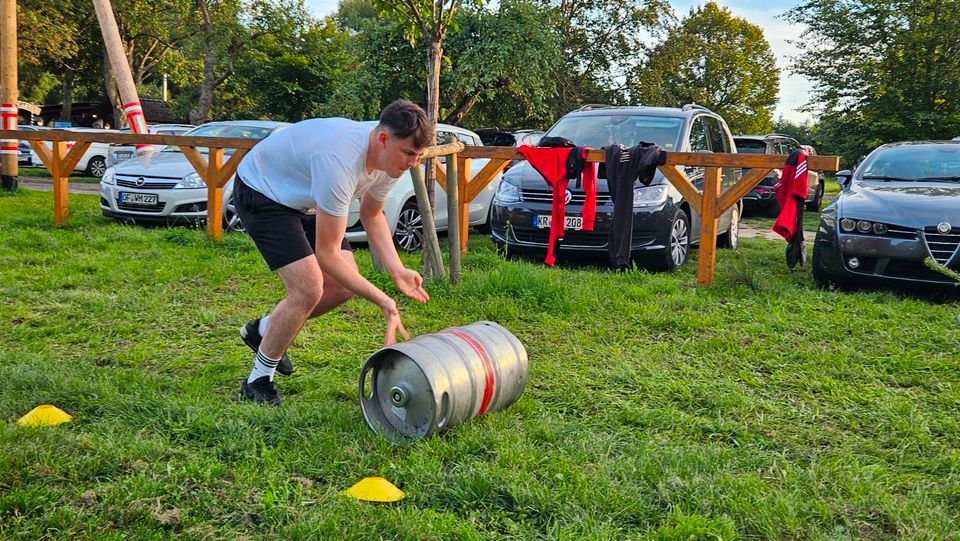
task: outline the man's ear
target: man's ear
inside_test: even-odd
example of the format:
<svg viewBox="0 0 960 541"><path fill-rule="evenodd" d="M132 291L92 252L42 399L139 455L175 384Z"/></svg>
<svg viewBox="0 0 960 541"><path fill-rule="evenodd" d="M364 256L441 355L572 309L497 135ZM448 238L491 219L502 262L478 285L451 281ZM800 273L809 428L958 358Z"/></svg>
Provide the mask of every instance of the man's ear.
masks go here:
<svg viewBox="0 0 960 541"><path fill-rule="evenodd" d="M377 132L377 141L383 146L389 137L389 134L386 130L382 130Z"/></svg>

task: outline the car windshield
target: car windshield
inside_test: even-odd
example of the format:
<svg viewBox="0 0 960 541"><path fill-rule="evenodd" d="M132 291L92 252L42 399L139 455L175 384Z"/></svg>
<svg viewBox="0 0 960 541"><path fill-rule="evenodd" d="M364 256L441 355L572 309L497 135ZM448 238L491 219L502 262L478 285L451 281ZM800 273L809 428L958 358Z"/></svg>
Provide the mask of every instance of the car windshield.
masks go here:
<svg viewBox="0 0 960 541"><path fill-rule="evenodd" d="M545 136L568 138L578 145L600 148L617 142L630 147L643 141L657 144L665 150L672 151L678 149L681 127L684 119L668 117L615 114L611 115L578 115L562 118Z"/></svg>
<svg viewBox="0 0 960 541"><path fill-rule="evenodd" d="M734 139L738 154L739 153L760 154L764 154L766 150L766 143L762 141L746 139Z"/></svg>
<svg viewBox="0 0 960 541"><path fill-rule="evenodd" d="M259 126L255 126L232 124L208 124L197 128L183 134L188 136L209 137L222 137L241 138L262 139L271 133L272 128ZM162 152L181 152L178 146L168 146ZM196 147L197 151L203 153L208 153L207 147ZM224 149L224 154L231 154L234 149Z"/></svg>
<svg viewBox="0 0 960 541"><path fill-rule="evenodd" d="M908 145L888 147L879 149L870 155L858 169L859 178L866 180L901 181L937 181L960 182L960 144L931 144L927 145Z"/></svg>

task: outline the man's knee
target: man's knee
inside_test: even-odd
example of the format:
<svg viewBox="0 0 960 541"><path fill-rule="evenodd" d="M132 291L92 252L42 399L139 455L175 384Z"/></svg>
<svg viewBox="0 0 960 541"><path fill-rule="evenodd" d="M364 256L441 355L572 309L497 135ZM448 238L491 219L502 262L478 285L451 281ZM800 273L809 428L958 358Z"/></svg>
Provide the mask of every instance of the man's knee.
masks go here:
<svg viewBox="0 0 960 541"><path fill-rule="evenodd" d="M319 303L323 296L325 288L323 284L302 284L294 290L288 293L288 297L305 311L310 311Z"/></svg>

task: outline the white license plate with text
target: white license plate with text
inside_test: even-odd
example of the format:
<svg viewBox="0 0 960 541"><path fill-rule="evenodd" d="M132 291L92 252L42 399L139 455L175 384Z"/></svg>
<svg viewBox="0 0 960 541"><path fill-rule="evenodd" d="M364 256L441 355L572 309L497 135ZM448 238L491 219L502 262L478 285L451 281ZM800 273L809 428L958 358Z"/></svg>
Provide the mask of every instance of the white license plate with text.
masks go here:
<svg viewBox="0 0 960 541"><path fill-rule="evenodd" d="M156 205L158 202L158 194L137 193L129 192L119 192L118 202L135 205Z"/></svg>
<svg viewBox="0 0 960 541"><path fill-rule="evenodd" d="M583 218L579 216L564 216L564 228L568 230L581 230L583 227ZM549 228L552 222L552 217L549 215L534 215L533 220L533 226L540 229Z"/></svg>

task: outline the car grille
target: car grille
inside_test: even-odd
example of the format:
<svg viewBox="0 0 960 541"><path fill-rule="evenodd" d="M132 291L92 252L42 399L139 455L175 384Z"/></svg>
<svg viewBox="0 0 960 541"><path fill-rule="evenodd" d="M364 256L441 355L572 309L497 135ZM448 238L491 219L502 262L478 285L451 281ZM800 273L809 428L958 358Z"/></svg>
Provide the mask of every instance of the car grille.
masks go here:
<svg viewBox="0 0 960 541"><path fill-rule="evenodd" d="M122 187L142 189L172 189L180 181L176 179L172 182L166 178L151 178L143 177L144 179L143 184L138 184L137 181L140 177L131 177L123 178L118 175L116 178L116 184Z"/></svg>
<svg viewBox="0 0 960 541"><path fill-rule="evenodd" d="M117 209L124 210L147 213L158 213L162 212L166 203L160 202L154 205L139 205L123 203L117 203Z"/></svg>
<svg viewBox="0 0 960 541"><path fill-rule="evenodd" d="M946 265L957 251L960 241L960 227L955 227L950 232L945 234L937 232L936 227L932 226L928 226L924 230L923 234L928 250L935 261L942 265Z"/></svg>
<svg viewBox="0 0 960 541"><path fill-rule="evenodd" d="M580 247L603 248L607 246L608 234L605 232L601 233L581 231L571 231L567 230L561 245L568 247ZM517 241L540 244L546 246L549 238L549 229L537 229L515 228L513 234Z"/></svg>
<svg viewBox="0 0 960 541"><path fill-rule="evenodd" d="M538 202L552 203L552 190L546 190L528 189L526 188L521 190L521 201ZM585 200L585 193L581 192L571 192L572 197L569 204L580 205L584 204ZM611 205L611 199L609 192L605 194L597 193L597 205Z"/></svg>

